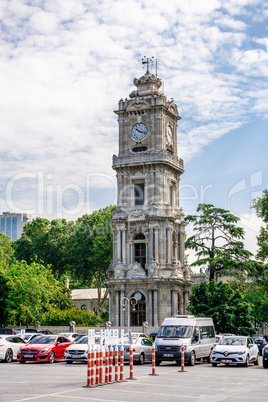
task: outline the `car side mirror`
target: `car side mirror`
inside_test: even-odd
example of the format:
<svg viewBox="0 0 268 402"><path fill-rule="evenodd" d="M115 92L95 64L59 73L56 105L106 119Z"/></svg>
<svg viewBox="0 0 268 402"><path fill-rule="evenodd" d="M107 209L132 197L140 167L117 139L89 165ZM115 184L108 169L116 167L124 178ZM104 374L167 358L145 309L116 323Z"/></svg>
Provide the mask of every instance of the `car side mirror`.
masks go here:
<svg viewBox="0 0 268 402"><path fill-rule="evenodd" d="M253 347L253 344L249 344L248 346L249 348Z"/></svg>
<svg viewBox="0 0 268 402"><path fill-rule="evenodd" d="M57 346L60 345L60 342L57 342L56 344Z"/></svg>

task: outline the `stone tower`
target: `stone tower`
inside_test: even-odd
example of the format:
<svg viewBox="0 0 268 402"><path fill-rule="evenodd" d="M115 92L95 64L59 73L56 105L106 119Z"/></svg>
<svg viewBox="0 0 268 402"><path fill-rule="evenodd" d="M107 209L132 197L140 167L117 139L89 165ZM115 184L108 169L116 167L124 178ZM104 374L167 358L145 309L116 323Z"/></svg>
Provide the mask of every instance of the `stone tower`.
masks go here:
<svg viewBox="0 0 268 402"><path fill-rule="evenodd" d="M136 87L125 100L120 99L117 113L119 126L119 154L113 156L113 168L117 174L118 198L112 221L113 233L113 262L109 268L107 285L109 290L110 310L110 320L114 326L141 326L146 320L151 326L158 327L164 318L185 313L188 300L190 282L190 270L185 262L184 249L185 224L183 211L179 204L179 186L180 176L184 170L182 160L177 158L177 123L180 119L176 105L171 98L169 101L161 90L161 79L149 72L149 61L147 58L147 73L133 82Z"/></svg>

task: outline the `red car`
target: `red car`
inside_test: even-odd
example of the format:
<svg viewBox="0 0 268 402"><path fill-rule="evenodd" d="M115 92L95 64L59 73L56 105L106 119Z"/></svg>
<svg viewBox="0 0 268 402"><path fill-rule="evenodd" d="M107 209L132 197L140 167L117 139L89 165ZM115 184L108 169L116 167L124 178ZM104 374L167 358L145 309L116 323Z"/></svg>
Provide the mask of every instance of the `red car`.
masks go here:
<svg viewBox="0 0 268 402"><path fill-rule="evenodd" d="M56 360L64 359L64 353L66 348L73 343L67 338L63 336L59 335L40 335L31 340L30 343L20 348L17 354L17 359L20 363L24 363L27 361L46 361L52 364Z"/></svg>

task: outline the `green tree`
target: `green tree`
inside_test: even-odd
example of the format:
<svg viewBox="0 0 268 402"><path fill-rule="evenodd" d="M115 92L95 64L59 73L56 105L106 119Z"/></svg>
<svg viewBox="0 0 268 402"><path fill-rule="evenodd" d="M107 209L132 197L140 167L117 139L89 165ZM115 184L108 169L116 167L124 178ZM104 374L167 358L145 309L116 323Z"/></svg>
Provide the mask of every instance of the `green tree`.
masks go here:
<svg viewBox="0 0 268 402"><path fill-rule="evenodd" d="M64 285L55 279L50 269L41 264L35 263L28 264L24 261L19 262L14 259L9 267L0 266L0 287L4 288L5 296L4 303L0 305L0 315L3 319L2 324L17 325L21 324L28 325L33 324L42 317L43 313L57 307L63 309L67 309L72 307L72 301L70 295L70 291L64 287Z"/></svg>
<svg viewBox="0 0 268 402"><path fill-rule="evenodd" d="M267 272L268 256L268 190L264 190L263 195L263 196L258 198L254 200L253 205L256 211L257 216L263 219L264 225L261 227L259 236L257 236L257 243L259 247L256 257L265 264L266 264L266 270Z"/></svg>
<svg viewBox="0 0 268 402"><path fill-rule="evenodd" d="M78 219L75 225L74 231L69 238L69 243L68 247L69 253L68 263L75 277L83 280L86 285L93 287L97 287L98 291L98 311L105 301L105 296L101 301L101 290L107 277L107 271L112 258L113 240L110 222L112 218L112 213L115 207L111 206L94 212L90 215L85 215Z"/></svg>
<svg viewBox="0 0 268 402"><path fill-rule="evenodd" d="M250 334L255 333L252 324L252 305L248 302L243 294L237 289L233 289L229 283L217 282L212 280L208 282L202 281L200 285L195 285L191 287L191 292L189 299L188 311L197 316L210 317L213 319L216 331L224 333L229 332L236 334Z"/></svg>
<svg viewBox="0 0 268 402"><path fill-rule="evenodd" d="M35 220L25 225L23 235L14 243L15 257L19 260L24 260L28 262L36 261L50 266L56 278L59 278L67 273L69 269L67 254L68 254L67 246L69 237L73 229L74 225L73 221L68 222L64 219L56 219L51 221L51 222L46 219L40 218L36 218Z"/></svg>
<svg viewBox="0 0 268 402"><path fill-rule="evenodd" d="M249 258L253 255L249 251L245 250L242 240L244 237L244 230L236 225L239 219L228 211L223 209L217 208L209 204L199 204L197 210L198 215L190 215L185 218L186 222L191 223L195 234L186 239L185 248L191 249L195 251L198 258L195 262L190 265L195 266L203 266L208 268L210 280L214 280L217 273L227 275L237 275L243 273L253 273L256 268L256 264Z"/></svg>
<svg viewBox="0 0 268 402"><path fill-rule="evenodd" d="M13 251L12 242L9 237L4 235L1 232L0 235L0 262L4 263L4 265L8 265L10 261L10 260L14 253Z"/></svg>

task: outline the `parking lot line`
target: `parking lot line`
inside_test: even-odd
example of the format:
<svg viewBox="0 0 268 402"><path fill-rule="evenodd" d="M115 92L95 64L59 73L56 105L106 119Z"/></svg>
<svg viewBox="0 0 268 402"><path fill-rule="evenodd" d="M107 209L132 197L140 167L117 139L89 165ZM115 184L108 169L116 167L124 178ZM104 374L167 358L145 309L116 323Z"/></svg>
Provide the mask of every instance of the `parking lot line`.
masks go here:
<svg viewBox="0 0 268 402"><path fill-rule="evenodd" d="M58 393L46 394L42 394L32 397L27 397L29 398L20 399L13 402L20 402L27 401L35 399L37 399L50 396L55 396L65 393L69 392L73 392L81 390L81 388L65 391L60 392Z"/></svg>
<svg viewBox="0 0 268 402"><path fill-rule="evenodd" d="M105 388L105 391L110 391L126 393L137 394L148 395L163 396L163 400L164 400L168 397L174 397L178 399L178 394L160 393L152 392L140 391L128 390L110 389ZM204 399L204 397L200 396L180 395L180 398L191 398L200 399ZM151 383L150 385L152 385Z"/></svg>
<svg viewBox="0 0 268 402"><path fill-rule="evenodd" d="M154 383L153 386L165 387L172 388L187 389L191 389L196 388L196 385L191 387L189 387L185 386L185 384L180 386L178 385L162 384L158 384ZM219 390L218 386L217 388L203 387L198 386L198 389L201 390L208 390L217 391ZM143 382L142 384L152 386L152 384L151 383L147 383Z"/></svg>

